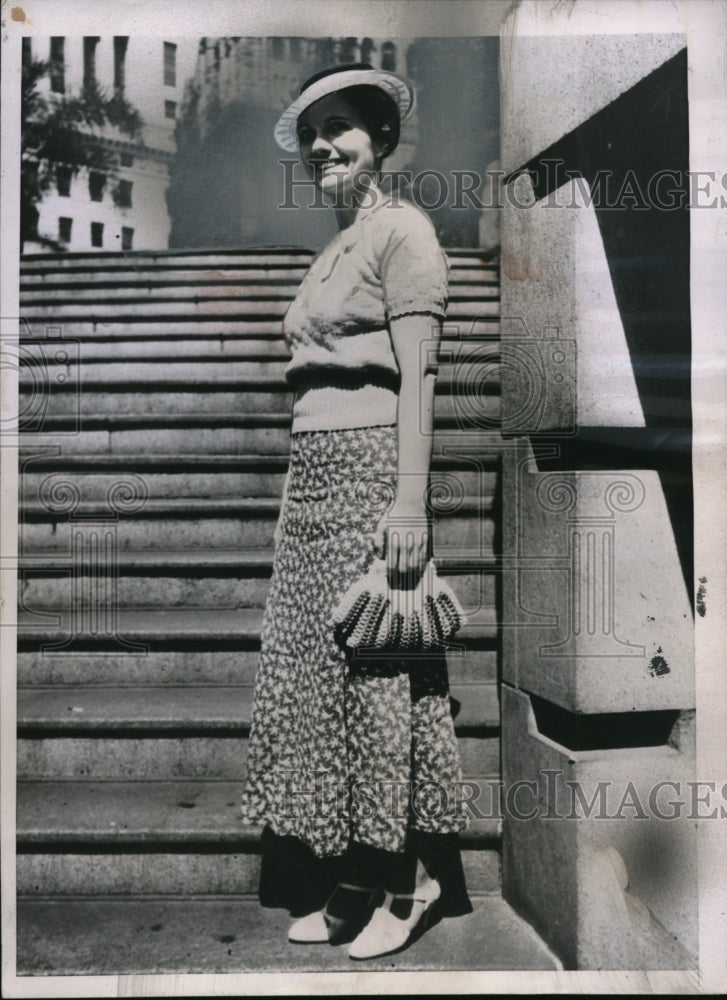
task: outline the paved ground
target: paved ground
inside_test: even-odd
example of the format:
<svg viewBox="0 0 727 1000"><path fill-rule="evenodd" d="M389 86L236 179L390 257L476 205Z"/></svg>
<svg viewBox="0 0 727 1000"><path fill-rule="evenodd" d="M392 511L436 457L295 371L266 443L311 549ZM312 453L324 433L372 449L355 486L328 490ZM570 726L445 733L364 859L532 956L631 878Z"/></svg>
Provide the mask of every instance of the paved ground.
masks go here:
<svg viewBox="0 0 727 1000"><path fill-rule="evenodd" d="M352 962L344 947L291 945L287 940L288 916L282 911L263 910L250 899L84 900L25 900L18 905L18 974L198 973L347 971L478 970L551 970L557 968L556 961L532 931L499 896L474 898L474 913L441 921L404 952L376 960Z"/></svg>

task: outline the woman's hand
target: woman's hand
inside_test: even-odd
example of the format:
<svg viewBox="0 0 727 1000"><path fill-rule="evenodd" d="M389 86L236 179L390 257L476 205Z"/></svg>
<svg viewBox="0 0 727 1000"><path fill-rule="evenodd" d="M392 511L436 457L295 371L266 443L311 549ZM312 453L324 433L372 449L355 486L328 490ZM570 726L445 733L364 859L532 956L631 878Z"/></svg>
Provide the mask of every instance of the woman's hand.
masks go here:
<svg viewBox="0 0 727 1000"><path fill-rule="evenodd" d="M374 549L377 557L386 560L389 585L396 589L413 589L418 583L431 554L431 526L424 503L406 503L397 501L393 506L380 520L374 535Z"/></svg>

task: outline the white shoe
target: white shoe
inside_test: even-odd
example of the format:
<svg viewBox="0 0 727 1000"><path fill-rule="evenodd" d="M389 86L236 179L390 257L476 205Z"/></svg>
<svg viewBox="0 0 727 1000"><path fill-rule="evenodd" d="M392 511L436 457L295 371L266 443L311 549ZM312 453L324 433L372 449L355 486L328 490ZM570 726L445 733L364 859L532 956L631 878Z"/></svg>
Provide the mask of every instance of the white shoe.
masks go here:
<svg viewBox="0 0 727 1000"><path fill-rule="evenodd" d="M436 880L431 879L411 894L405 895L397 895L387 892L383 903L375 910L371 919L347 950L350 958L360 960L385 955L400 950L425 931L431 917L433 905L441 894L441 888ZM410 900L412 905L408 917L403 919L394 915L391 904L399 900Z"/></svg>
<svg viewBox="0 0 727 1000"><path fill-rule="evenodd" d="M327 943L329 939L329 929L325 919L323 911L317 911L298 919L291 926L288 933L288 941L295 943Z"/></svg>
<svg viewBox="0 0 727 1000"><path fill-rule="evenodd" d="M293 943L309 944L320 943L342 944L353 940L368 921L376 903L381 898L378 890L343 883L339 883L327 902L323 910L316 911L298 919L291 926L288 933L288 940Z"/></svg>

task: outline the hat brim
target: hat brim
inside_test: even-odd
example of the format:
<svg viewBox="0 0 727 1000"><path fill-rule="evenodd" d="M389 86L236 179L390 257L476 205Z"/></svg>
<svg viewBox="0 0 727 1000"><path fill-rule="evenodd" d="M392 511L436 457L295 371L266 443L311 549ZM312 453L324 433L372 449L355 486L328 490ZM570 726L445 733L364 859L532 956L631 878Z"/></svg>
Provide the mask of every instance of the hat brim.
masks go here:
<svg viewBox="0 0 727 1000"><path fill-rule="evenodd" d="M348 87L366 85L377 87L387 94L395 103L402 121L406 120L413 113L415 102L414 90L405 79L395 74L375 69L356 69L333 73L314 82L282 113L275 127L274 136L278 145L286 151L293 152L298 151L297 121L302 112L322 98Z"/></svg>

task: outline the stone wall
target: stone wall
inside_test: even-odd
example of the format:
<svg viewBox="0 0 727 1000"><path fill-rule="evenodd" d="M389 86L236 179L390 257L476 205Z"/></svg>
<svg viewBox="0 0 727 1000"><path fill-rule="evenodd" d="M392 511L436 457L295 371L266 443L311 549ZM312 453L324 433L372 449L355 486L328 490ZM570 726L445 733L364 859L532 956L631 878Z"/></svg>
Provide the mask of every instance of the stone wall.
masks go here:
<svg viewBox="0 0 727 1000"><path fill-rule="evenodd" d="M549 30L536 33L519 6L504 23L502 34L502 165L506 183L502 222L503 426L511 438L504 471L503 777L511 808L506 810L503 865L506 897L535 927L569 968L682 968L694 962L697 944L696 841L689 782L694 778L694 674L693 655L687 65L686 40L682 34L590 34L577 31L581 5L537 4ZM665 790L681 798L680 816L663 807ZM518 807L512 788L532 797L536 809Z"/></svg>

